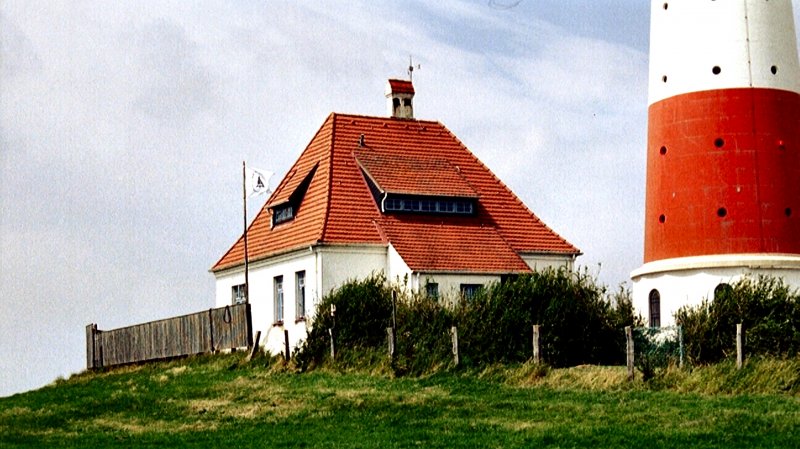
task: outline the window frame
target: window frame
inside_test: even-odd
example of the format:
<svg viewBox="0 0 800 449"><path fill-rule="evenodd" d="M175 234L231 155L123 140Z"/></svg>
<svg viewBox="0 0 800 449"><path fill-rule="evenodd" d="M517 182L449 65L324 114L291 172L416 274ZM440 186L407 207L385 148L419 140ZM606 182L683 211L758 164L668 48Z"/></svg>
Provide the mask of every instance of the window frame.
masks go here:
<svg viewBox="0 0 800 449"><path fill-rule="evenodd" d="M440 297L439 287L439 283L430 281L425 283L425 289L426 297L437 301Z"/></svg>
<svg viewBox="0 0 800 449"><path fill-rule="evenodd" d="M245 292L245 284L244 283L231 286L231 295L232 293L231 301L231 305L236 305L245 304L247 300Z"/></svg>
<svg viewBox="0 0 800 449"><path fill-rule="evenodd" d="M302 270L295 273L295 322L305 321L306 317L306 270Z"/></svg>
<svg viewBox="0 0 800 449"><path fill-rule="evenodd" d="M460 287L460 291L461 297L465 300L469 301L473 299L475 295L477 295L484 287L484 285L479 283L461 283L459 287Z"/></svg>
<svg viewBox="0 0 800 449"><path fill-rule="evenodd" d="M283 275L273 277L274 297L274 325L282 325L284 320L285 306L285 301L283 283Z"/></svg>
<svg viewBox="0 0 800 449"><path fill-rule="evenodd" d="M648 308L649 326L652 328L661 328L661 296L659 290L653 288L648 295Z"/></svg>

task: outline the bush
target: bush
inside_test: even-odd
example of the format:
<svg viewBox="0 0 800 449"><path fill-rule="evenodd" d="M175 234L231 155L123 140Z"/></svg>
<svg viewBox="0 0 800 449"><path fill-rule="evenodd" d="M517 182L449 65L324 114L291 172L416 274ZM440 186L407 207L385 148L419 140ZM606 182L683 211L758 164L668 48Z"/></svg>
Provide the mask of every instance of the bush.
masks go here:
<svg viewBox="0 0 800 449"><path fill-rule="evenodd" d="M337 347L352 350L363 348L374 348L386 343L386 328L390 326L392 310L391 290L388 286L383 275L374 275L360 281L352 281L343 285L332 293L324 297L316 307L313 324L305 341L301 343L295 352L295 361L302 371L321 363L330 356L330 337L328 329L332 329ZM333 306L335 313L330 314Z"/></svg>
<svg viewBox="0 0 800 449"><path fill-rule="evenodd" d="M797 355L800 348L800 302L797 292L793 292L780 278L761 276L755 280L746 276L732 286L725 286L718 288L715 297L712 301L704 300L698 307L682 307L676 314L676 322L683 326L686 354L689 361L696 364L713 363L736 355L735 338L737 324L742 322L746 335L746 349L748 354L769 356L790 357Z"/></svg>
<svg viewBox="0 0 800 449"><path fill-rule="evenodd" d="M421 374L452 365L450 330L453 325L458 327L460 361L465 366L485 366L496 363L521 363L532 357L532 325L541 324L541 346L543 359L552 366L568 366L586 363L601 364L619 364L625 361L623 327L634 324L632 301L628 291L622 288L612 296L589 275L560 270L549 270L519 276L505 282L488 285L469 300L461 300L452 308L421 295L398 294L395 307L397 323L395 353L392 365L395 374ZM324 362L328 356L330 348L328 329L333 327L337 348L386 348L386 328L391 326L392 308L391 290L382 276L374 276L362 281L350 282L323 299L317 307L314 323L306 341L296 351L296 363L304 370ZM330 305L336 306L335 318L330 315Z"/></svg>

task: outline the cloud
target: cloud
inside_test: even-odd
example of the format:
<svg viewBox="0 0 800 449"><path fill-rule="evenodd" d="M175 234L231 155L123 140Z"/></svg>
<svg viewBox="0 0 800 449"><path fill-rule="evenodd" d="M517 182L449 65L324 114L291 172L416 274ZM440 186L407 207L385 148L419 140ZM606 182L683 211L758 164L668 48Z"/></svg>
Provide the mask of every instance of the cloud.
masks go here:
<svg viewBox="0 0 800 449"><path fill-rule="evenodd" d="M489 7L488 2L436 2L213 3L149 2L109 6L91 2L3 2L0 6L2 96L0 100L0 250L0 312L12 318L0 321L0 348L5 358L0 373L0 395L37 385L84 367L83 328L94 321L103 329L200 310L213 305L213 278L207 271L241 233L241 161L283 174L300 154L330 111L383 116L385 78L406 76L409 55L420 68L414 71L416 116L443 122L542 219L586 253L578 262L593 268L602 262L601 279L615 285L641 263L646 128L647 16L639 5L625 23L639 32L623 35L598 26L617 21L619 2L592 3L592 17L582 14L581 3L549 2L555 10L542 20L542 2L523 2L504 11ZM34 342L35 349L9 343L17 339ZM262 205L256 200L248 205L251 212Z"/></svg>

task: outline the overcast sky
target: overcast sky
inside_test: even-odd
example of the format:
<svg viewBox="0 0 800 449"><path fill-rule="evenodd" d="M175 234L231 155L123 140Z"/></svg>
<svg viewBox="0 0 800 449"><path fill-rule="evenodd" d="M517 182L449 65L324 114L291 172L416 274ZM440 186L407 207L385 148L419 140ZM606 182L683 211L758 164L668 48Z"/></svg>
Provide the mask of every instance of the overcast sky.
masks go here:
<svg viewBox="0 0 800 449"><path fill-rule="evenodd" d="M3 0L0 9L0 396L35 388L85 368L85 325L95 322L102 330L212 308L215 282L208 270L242 232L241 163L275 171L274 187L331 112L385 115L385 79L405 76L410 56L419 68L414 71L416 117L441 121L545 222L586 254L577 260L613 289L641 264L645 158L649 5L642 0L351 1L117 2ZM248 208L255 212L266 198L253 199Z"/></svg>

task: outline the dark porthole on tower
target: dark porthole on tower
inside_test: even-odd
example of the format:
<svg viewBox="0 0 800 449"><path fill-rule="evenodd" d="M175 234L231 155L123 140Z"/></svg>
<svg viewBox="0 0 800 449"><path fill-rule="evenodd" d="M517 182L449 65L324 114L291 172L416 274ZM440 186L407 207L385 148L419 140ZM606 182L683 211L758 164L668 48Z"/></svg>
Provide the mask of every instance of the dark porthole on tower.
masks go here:
<svg viewBox="0 0 800 449"><path fill-rule="evenodd" d="M789 207L787 207L784 212L785 212L786 217L791 217L792 213L792 209Z"/></svg>
<svg viewBox="0 0 800 449"><path fill-rule="evenodd" d="M726 217L727 213L727 209L723 207L720 207L717 211L717 213L718 217L722 218Z"/></svg>
<svg viewBox="0 0 800 449"><path fill-rule="evenodd" d="M770 72L774 75L776 75L778 70L777 66L776 65L772 65L770 69Z"/></svg>
<svg viewBox="0 0 800 449"><path fill-rule="evenodd" d="M667 153L667 149L666 146L661 146L659 152L661 155L665 155Z"/></svg>
<svg viewBox="0 0 800 449"><path fill-rule="evenodd" d="M666 219L665 215L663 214L661 214L658 218L659 223L665 223Z"/></svg>
<svg viewBox="0 0 800 449"><path fill-rule="evenodd" d="M662 82L665 83L666 83L668 78L667 79L667 75L663 75L662 78Z"/></svg>
<svg viewBox="0 0 800 449"><path fill-rule="evenodd" d="M719 66L714 66L712 69L712 73L715 75L719 75L721 72L721 67Z"/></svg>
<svg viewBox="0 0 800 449"><path fill-rule="evenodd" d="M722 148L724 145L725 144L724 139L720 138L716 138L714 141L714 146L717 148Z"/></svg>
<svg viewBox="0 0 800 449"><path fill-rule="evenodd" d="M666 10L667 10L669 5L667 5L669 4L665 2L664 4L663 2L663 9Z"/></svg>

